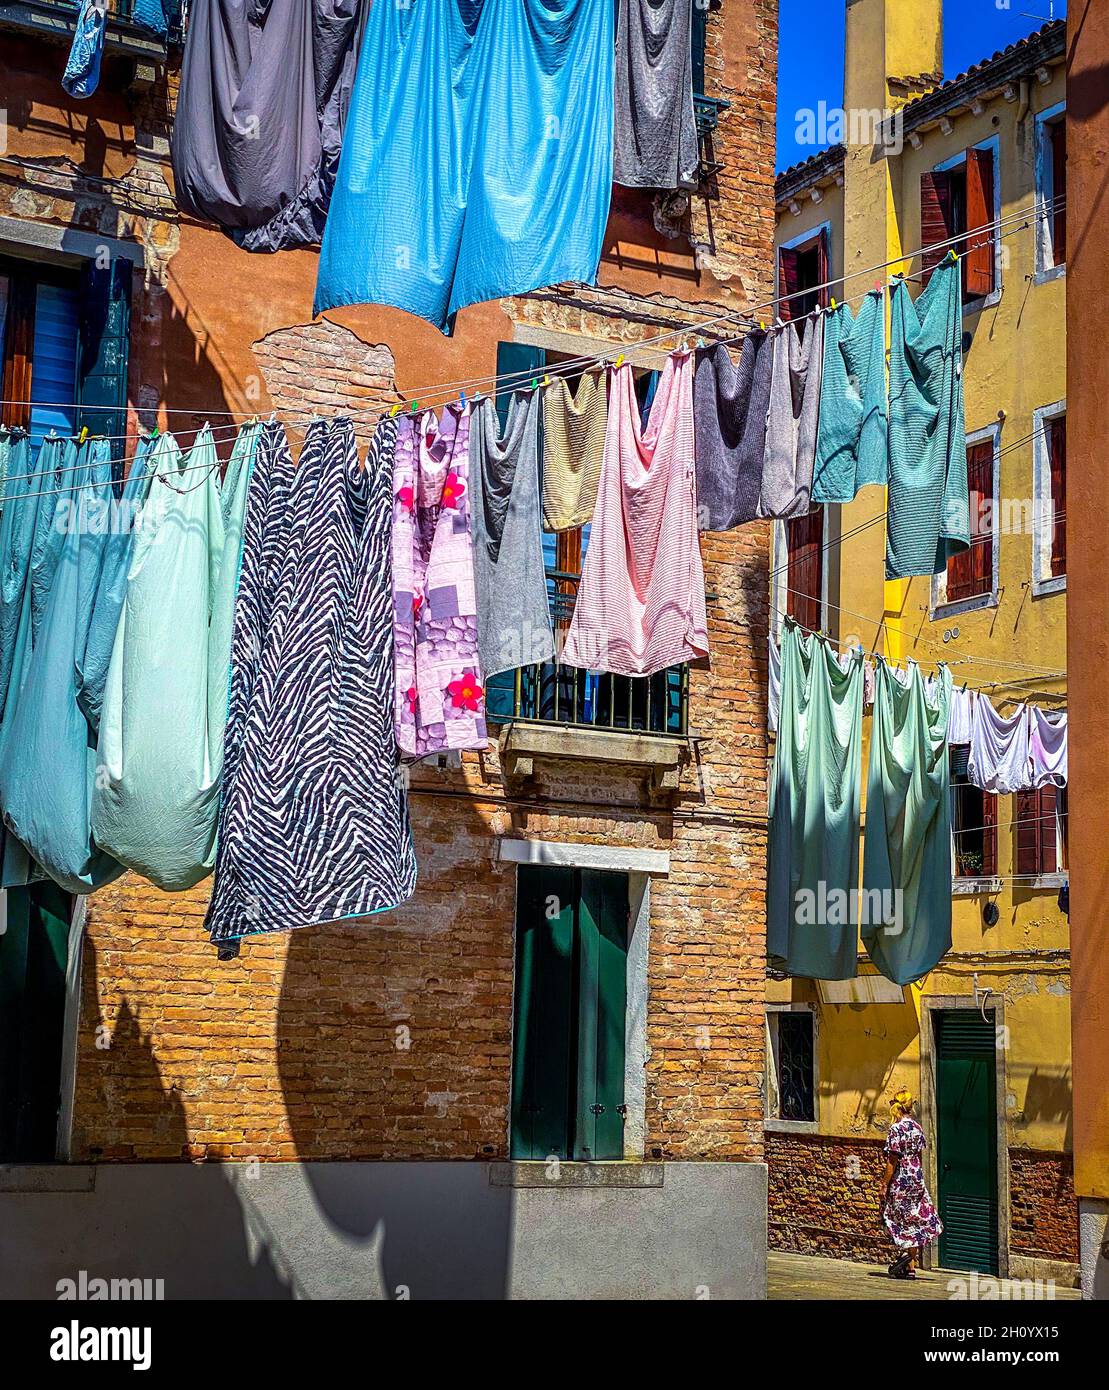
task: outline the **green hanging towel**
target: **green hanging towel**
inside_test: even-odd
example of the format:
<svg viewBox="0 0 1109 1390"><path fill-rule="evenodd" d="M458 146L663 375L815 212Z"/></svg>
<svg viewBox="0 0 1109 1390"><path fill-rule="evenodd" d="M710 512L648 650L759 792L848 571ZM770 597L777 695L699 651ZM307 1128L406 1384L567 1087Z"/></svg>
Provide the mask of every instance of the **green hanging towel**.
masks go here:
<svg viewBox="0 0 1109 1390"><path fill-rule="evenodd" d="M891 291L891 338L888 441L889 469L886 576L891 579L944 572L949 557L969 547L969 506L962 375L962 311L959 261L949 258L933 271L928 284L915 303L903 278L896 281Z"/></svg>
<svg viewBox="0 0 1109 1390"><path fill-rule="evenodd" d="M850 503L864 485L887 485L887 394L885 360L885 321L882 292L876 289L867 294L856 317L845 303L826 313L818 434L812 499L813 503Z"/></svg>
<svg viewBox="0 0 1109 1390"><path fill-rule="evenodd" d="M61 546L0 765L0 792L6 824L34 861L66 892L83 895L118 876L124 870L91 840L90 811L96 768L95 745L77 698L77 672L84 650L112 520L112 478L109 440L98 437L80 446L77 465L54 500L53 527L61 538Z"/></svg>
<svg viewBox="0 0 1109 1390"><path fill-rule="evenodd" d="M858 945L858 891L861 755L864 670L862 649L855 649L844 671L830 645L818 637L806 635L787 617L781 640L781 704L771 783L767 900L767 952L771 966L792 975L818 979L847 979L856 976Z"/></svg>
<svg viewBox="0 0 1109 1390"><path fill-rule="evenodd" d="M5 503L0 523L0 760L4 756L40 627L42 615L64 541L64 530L55 524L55 515L70 493L62 490L72 485L78 453L74 441L51 434L42 443L33 459L28 436L23 435L11 452L4 488ZM31 862L22 843L4 827L0 831L0 885L5 888L23 885L42 877L42 871Z"/></svg>
<svg viewBox="0 0 1109 1390"><path fill-rule="evenodd" d="M863 885L867 921L861 935L872 961L887 978L901 985L917 981L934 968L951 946L951 852L947 726L951 687L950 671L942 666L929 691L914 662L903 679L879 658L873 709L864 842Z"/></svg>
<svg viewBox="0 0 1109 1390"><path fill-rule="evenodd" d="M161 435L148 464L153 479L143 524L134 546L123 607L114 641L101 712L98 749L100 772L93 809L93 829L98 843L126 865L167 891L186 890L209 874L213 868L228 689L231 627L246 489L259 429L250 425L239 432L221 490L214 441L206 426L185 461L173 437Z"/></svg>

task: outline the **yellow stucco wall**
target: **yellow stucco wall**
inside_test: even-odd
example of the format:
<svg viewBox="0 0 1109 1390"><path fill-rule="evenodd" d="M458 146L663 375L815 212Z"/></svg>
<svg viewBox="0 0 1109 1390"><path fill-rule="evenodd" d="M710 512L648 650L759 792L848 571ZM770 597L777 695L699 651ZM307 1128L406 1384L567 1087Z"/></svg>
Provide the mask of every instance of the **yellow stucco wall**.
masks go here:
<svg viewBox="0 0 1109 1390"><path fill-rule="evenodd" d="M931 128L889 160L874 160L871 150L847 150L843 187L825 186L819 204L798 193L799 212L779 207L779 245L830 221L833 273L847 276L920 246L920 175L972 146L997 141L1001 218L1027 210L1028 218L1004 224L1000 290L984 307L965 315L965 410L968 435L1000 421L1000 493L1003 504L1015 503L1017 530L1000 534L996 602L975 612L932 611L932 582L924 578L888 585L884 581L884 526L879 522L836 545L837 537L883 514L885 492L868 488L851 506L827 509L827 631L845 644L852 636L900 661L913 656L928 670L947 659L957 680L988 690L996 706L1007 713L1018 698L1061 709L1066 705L1066 593L1033 594L1033 411L1065 400L1065 276L1038 277L1035 262L1036 115L1065 101L1064 74L1060 63L1045 84L1033 76L1011 93L987 100L981 112L952 112L950 131ZM920 1092L920 996L974 996L975 984L1003 1000L1006 1133L1010 1144L1051 1151L1070 1148L1069 937L1067 918L1057 907L1058 886L1014 885L1013 796L998 797L998 923L990 929L983 921L984 894L953 898L953 951L923 983L906 991L903 1004L821 1005L817 985L803 980L768 982L767 1003L814 1002L817 1013L818 1129L824 1134L877 1137L888 1123L887 1096L901 1084ZM929 70L930 26L891 38L874 19L875 7L848 8L847 104L896 104L896 89L886 85L890 73L918 74ZM838 297L856 301L882 274L850 279Z"/></svg>

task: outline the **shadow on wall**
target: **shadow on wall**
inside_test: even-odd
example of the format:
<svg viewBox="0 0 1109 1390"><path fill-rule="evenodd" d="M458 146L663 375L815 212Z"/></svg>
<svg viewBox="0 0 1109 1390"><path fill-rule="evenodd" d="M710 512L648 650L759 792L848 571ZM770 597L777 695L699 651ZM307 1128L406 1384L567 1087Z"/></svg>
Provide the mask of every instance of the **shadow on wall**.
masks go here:
<svg viewBox="0 0 1109 1390"><path fill-rule="evenodd" d="M396 911L352 924L323 926L291 933L277 1015L277 1063L291 1134L317 1204L336 1231L355 1242L375 1242L384 1297L396 1297L402 1288L421 1298L504 1298L509 1287L512 1191L490 1186L484 1162L506 1157L512 978L514 876L490 868L490 828L472 800L416 794L411 801L420 875L415 897ZM405 1166L384 1161L414 1159Z"/></svg>

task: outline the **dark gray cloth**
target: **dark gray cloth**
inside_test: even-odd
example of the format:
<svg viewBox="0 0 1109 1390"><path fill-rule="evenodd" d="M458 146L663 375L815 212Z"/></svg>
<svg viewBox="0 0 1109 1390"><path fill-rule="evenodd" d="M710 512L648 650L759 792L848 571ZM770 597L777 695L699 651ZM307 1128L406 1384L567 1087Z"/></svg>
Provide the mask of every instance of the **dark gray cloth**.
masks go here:
<svg viewBox="0 0 1109 1390"><path fill-rule="evenodd" d="M515 392L510 399L505 428L501 435L495 402L487 396L474 407L470 429L469 452L471 500L470 514L473 543L480 663L486 679L502 671L551 660L554 650L542 548L538 454L539 392L535 390Z"/></svg>
<svg viewBox="0 0 1109 1390"><path fill-rule="evenodd" d="M767 418L770 399L773 352L767 333L756 329L746 335L737 368L723 343L697 351L694 384L695 446L699 529L707 531L723 531L757 518L765 453Z"/></svg>
<svg viewBox="0 0 1109 1390"><path fill-rule="evenodd" d="M693 0L618 0L615 100L614 182L623 186L665 189L696 186L699 155L692 91L691 29Z"/></svg>
<svg viewBox="0 0 1109 1390"><path fill-rule="evenodd" d="M271 251L320 242L338 163L343 128L370 0L192 0L172 146L177 205L195 216L216 222L248 251Z"/></svg>
<svg viewBox="0 0 1109 1390"><path fill-rule="evenodd" d="M766 517L790 518L810 512L823 367L824 315L820 313L798 322L778 323L772 336L772 375L759 515Z"/></svg>

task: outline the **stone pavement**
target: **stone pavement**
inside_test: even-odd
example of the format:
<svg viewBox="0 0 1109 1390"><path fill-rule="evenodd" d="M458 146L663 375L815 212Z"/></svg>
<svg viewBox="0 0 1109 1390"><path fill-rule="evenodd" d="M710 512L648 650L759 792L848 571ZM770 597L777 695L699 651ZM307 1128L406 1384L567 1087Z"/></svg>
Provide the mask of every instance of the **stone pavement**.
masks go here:
<svg viewBox="0 0 1109 1390"><path fill-rule="evenodd" d="M968 1280L974 1277L950 1271L929 1270L919 1271L915 1280L893 1280L886 1275L886 1267L770 1250L768 1260L768 1298L777 1301L800 1300L945 1300L953 1297L947 1282L958 1279ZM1079 1290L1056 1287L1055 1300L1080 1298ZM983 1282L991 1277L982 1275L978 1279Z"/></svg>

